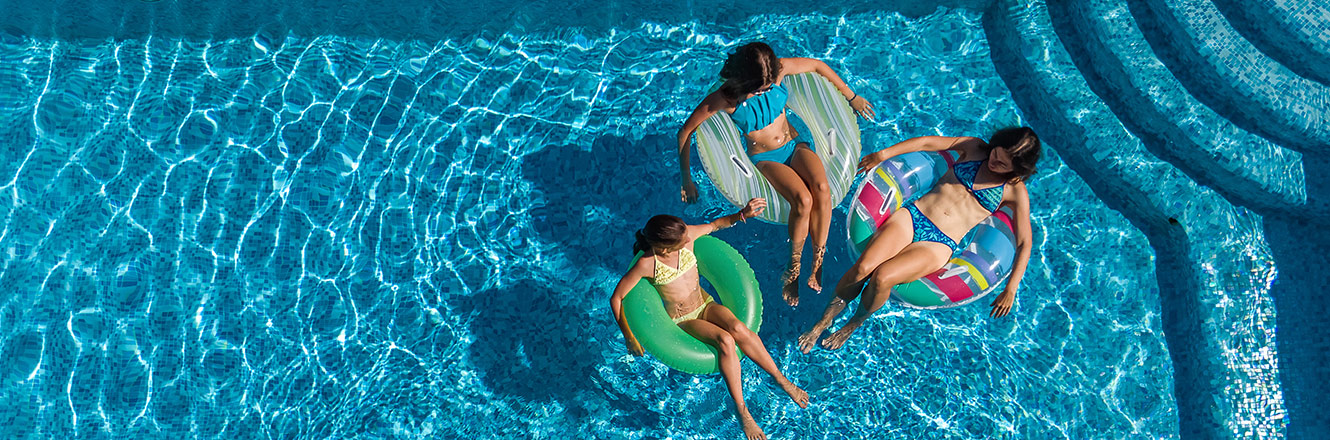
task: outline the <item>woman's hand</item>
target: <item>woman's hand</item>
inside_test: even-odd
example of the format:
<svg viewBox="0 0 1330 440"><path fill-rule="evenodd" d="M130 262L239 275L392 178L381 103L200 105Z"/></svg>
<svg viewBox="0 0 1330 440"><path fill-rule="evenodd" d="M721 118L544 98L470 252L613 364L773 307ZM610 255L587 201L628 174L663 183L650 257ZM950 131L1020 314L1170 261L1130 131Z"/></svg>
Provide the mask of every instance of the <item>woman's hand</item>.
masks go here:
<svg viewBox="0 0 1330 440"><path fill-rule="evenodd" d="M1002 317L1007 315L1010 311L1015 299L1015 292L1006 290L1004 290L990 305L992 309L990 316L995 317Z"/></svg>
<svg viewBox="0 0 1330 440"><path fill-rule="evenodd" d="M697 201L698 197L697 192L697 188L694 182L690 179L683 183L681 189L681 200L686 203L693 203Z"/></svg>
<svg viewBox="0 0 1330 440"><path fill-rule="evenodd" d="M863 174L872 169L886 159L884 150L880 150L866 156L859 161L856 174Z"/></svg>
<svg viewBox="0 0 1330 440"><path fill-rule="evenodd" d="M767 205L767 201L763 198L754 198L749 200L746 206L742 208L741 213L745 219L755 217L761 214L765 209Z"/></svg>
<svg viewBox="0 0 1330 440"><path fill-rule="evenodd" d="M644 350L640 343L634 338L626 338L625 342L627 349L632 356L644 356Z"/></svg>
<svg viewBox="0 0 1330 440"><path fill-rule="evenodd" d="M872 105L866 98L857 95L849 100L849 104L855 112L859 116L871 121L875 119L876 114Z"/></svg>

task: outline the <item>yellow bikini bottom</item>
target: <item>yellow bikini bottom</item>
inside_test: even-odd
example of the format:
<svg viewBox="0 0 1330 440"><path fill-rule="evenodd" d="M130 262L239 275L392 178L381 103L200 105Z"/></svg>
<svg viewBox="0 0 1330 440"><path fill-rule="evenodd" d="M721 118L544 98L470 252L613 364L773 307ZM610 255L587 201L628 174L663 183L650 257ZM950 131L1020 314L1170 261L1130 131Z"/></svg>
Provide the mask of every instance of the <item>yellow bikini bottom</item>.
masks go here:
<svg viewBox="0 0 1330 440"><path fill-rule="evenodd" d="M702 304L694 310L684 315L672 319L675 324L677 324L689 320L698 319L705 310L709 304L714 302L710 294L702 293L704 300Z"/></svg>

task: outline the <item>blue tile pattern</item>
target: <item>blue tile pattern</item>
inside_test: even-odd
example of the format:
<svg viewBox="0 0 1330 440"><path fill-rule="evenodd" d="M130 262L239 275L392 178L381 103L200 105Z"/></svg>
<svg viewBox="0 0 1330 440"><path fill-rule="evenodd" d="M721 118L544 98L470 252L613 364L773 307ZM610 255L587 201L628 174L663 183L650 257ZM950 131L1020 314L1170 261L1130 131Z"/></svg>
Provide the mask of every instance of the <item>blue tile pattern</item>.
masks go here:
<svg viewBox="0 0 1330 440"><path fill-rule="evenodd" d="M1155 57L1132 17L1125 0L1088 0L1077 2L1048 2L1052 19L1061 41L1088 84L1123 123L1156 155L1177 167L1199 182L1214 189L1235 203L1267 214L1310 210L1301 154L1281 147L1235 126L1190 95L1163 63ZM1321 212L1330 215L1330 209L1320 205Z"/></svg>
<svg viewBox="0 0 1330 440"><path fill-rule="evenodd" d="M1330 150L1330 87L1297 75L1286 67L1262 53L1231 26L1213 3L1207 0L1129 0L1132 14L1160 60L1164 62L1191 94L1243 129L1260 135L1282 146L1304 152L1324 153Z"/></svg>
<svg viewBox="0 0 1330 440"><path fill-rule="evenodd" d="M1275 348L1275 309L1269 292L1276 270L1259 228L1261 217L1224 199L1221 194L1195 182L1177 167L1153 155L1126 127L1095 92L1059 40L1042 37L1055 31L1047 3L1036 0L1006 0L995 3L984 20L997 70L1012 89L1022 91L1013 95L1038 132L1051 142L1085 147L1059 149L1068 166L1084 177L1100 198L1122 213L1147 236L1155 253L1162 324L1169 345L1180 435L1185 438L1266 438L1282 436L1285 420ZM1256 257L1233 266L1229 255Z"/></svg>
<svg viewBox="0 0 1330 440"><path fill-rule="evenodd" d="M1214 5L1223 13L1228 22L1252 44L1270 57L1297 74L1330 86L1330 4L1322 1L1288 0L1213 0Z"/></svg>

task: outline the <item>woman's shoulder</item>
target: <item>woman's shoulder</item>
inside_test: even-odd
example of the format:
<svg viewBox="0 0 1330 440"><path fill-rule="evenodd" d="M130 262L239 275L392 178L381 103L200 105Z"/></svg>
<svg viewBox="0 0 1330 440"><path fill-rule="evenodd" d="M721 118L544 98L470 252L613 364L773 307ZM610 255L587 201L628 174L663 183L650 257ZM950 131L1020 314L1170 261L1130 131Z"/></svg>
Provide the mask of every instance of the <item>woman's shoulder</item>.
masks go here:
<svg viewBox="0 0 1330 440"><path fill-rule="evenodd" d="M703 107L706 107L712 111L724 111L731 112L734 107L736 107L736 102L732 100L719 90L714 90L705 97L704 97L701 103Z"/></svg>
<svg viewBox="0 0 1330 440"><path fill-rule="evenodd" d="M968 136L961 136L953 139L952 144L948 149L959 151L961 154L960 162L965 162L987 158L990 149L987 143L981 138Z"/></svg>
<svg viewBox="0 0 1330 440"><path fill-rule="evenodd" d="M781 66L781 76L814 71L821 61L817 59L804 57L789 57L779 59Z"/></svg>
<svg viewBox="0 0 1330 440"><path fill-rule="evenodd" d="M631 271L648 278L653 276L656 259L654 255L649 253L645 253L642 257L638 259L634 266L629 270Z"/></svg>

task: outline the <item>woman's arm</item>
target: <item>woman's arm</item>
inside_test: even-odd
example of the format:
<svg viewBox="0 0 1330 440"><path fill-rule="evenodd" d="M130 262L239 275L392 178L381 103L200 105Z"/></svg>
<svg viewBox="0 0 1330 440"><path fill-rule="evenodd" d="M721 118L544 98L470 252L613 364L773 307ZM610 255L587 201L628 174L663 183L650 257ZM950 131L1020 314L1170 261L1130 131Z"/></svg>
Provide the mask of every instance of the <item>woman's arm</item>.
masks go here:
<svg viewBox="0 0 1330 440"><path fill-rule="evenodd" d="M765 210L767 203L764 198L753 198L737 213L721 217L705 225L688 225L688 231L690 238L694 240L697 238L725 228L731 227L740 222L759 215Z"/></svg>
<svg viewBox="0 0 1330 440"><path fill-rule="evenodd" d="M832 84L843 96L858 115L869 120L874 120L876 115L873 107L869 101L856 93L837 75L833 69L823 61L811 58L781 58L781 65L782 75L787 75L800 73L815 72L828 79Z"/></svg>
<svg viewBox="0 0 1330 440"><path fill-rule="evenodd" d="M859 163L857 173L861 174L871 169L883 161L902 154L920 151L943 151L951 149L962 149L968 144L967 140L978 140L978 138L966 137L922 136L905 140L889 147L866 155Z"/></svg>
<svg viewBox="0 0 1330 440"><path fill-rule="evenodd" d="M690 166L690 138L699 126L723 107L723 99L718 92L714 92L703 100L684 123L677 135L681 182L681 199L688 204L697 201L697 191L696 186L691 177Z"/></svg>
<svg viewBox="0 0 1330 440"><path fill-rule="evenodd" d="M991 317L1002 317L1009 313L1014 302L1015 296L1026 269L1031 252L1031 232L1028 194L1023 182L1008 185L1013 190L1012 199L1015 213L1014 224L1017 252L1007 284L1002 293L990 304L992 308Z"/></svg>
<svg viewBox="0 0 1330 440"><path fill-rule="evenodd" d="M625 343L629 352L635 356L640 356L644 354L644 350L629 327L623 311L622 302L627 293L633 289L643 277L649 256L643 256L621 279L615 288L610 300L612 313L625 339Z"/></svg>

